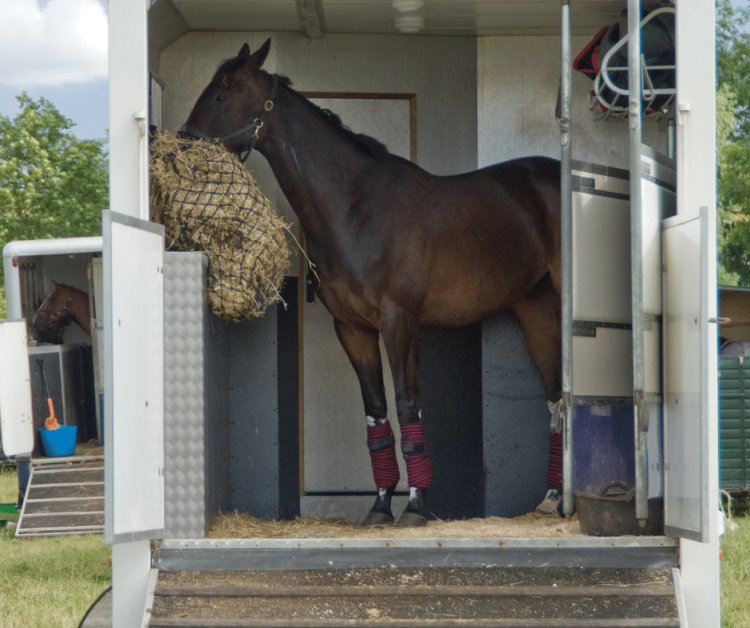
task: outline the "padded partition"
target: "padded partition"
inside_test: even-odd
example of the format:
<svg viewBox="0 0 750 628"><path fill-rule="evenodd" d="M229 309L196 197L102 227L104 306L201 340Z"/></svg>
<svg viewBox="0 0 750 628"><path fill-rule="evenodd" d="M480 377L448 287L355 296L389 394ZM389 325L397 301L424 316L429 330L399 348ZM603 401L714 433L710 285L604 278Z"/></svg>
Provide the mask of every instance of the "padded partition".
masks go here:
<svg viewBox="0 0 750 628"><path fill-rule="evenodd" d="M297 284L294 278L287 277L282 291L284 302L269 309L262 317L229 326L227 347L229 392L230 442L228 447L230 472L230 507L256 516L276 519L293 517L299 513L299 444L299 405L297 315Z"/></svg>
<svg viewBox="0 0 750 628"><path fill-rule="evenodd" d="M517 322L510 316L503 316L484 322L482 332L482 372L483 450L485 474L485 515L514 516L532 511L546 492L546 478L548 458L550 413L547 409L541 379L531 361Z"/></svg>

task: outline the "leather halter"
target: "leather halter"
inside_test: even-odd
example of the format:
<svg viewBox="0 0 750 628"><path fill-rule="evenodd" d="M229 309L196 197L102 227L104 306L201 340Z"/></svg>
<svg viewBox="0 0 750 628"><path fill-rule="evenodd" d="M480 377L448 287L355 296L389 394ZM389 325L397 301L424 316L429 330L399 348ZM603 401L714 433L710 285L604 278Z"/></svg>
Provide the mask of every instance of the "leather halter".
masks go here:
<svg viewBox="0 0 750 628"><path fill-rule="evenodd" d="M63 307L61 309L47 315L47 322L46 329L57 329L66 323L71 317L73 301L72 303L72 297L67 297Z"/></svg>
<svg viewBox="0 0 750 628"><path fill-rule="evenodd" d="M212 136L193 127L186 123L181 127L180 131L196 138L212 141L217 139L223 143L249 132L251 132L248 141L245 145L239 152L239 158L242 163L246 161L249 155L257 143L261 138L261 130L264 128L266 115L274 108L274 99L276 95L278 80L277 75L272 75L272 84L269 96L264 103L262 111L247 124L238 129L220 137Z"/></svg>

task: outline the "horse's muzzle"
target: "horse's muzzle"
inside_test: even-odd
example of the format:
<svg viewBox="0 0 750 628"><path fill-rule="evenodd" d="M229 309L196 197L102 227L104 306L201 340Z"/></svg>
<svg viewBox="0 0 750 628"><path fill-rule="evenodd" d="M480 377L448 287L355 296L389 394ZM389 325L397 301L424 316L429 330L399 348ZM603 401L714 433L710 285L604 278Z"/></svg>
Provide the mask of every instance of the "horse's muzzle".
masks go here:
<svg viewBox="0 0 750 628"><path fill-rule="evenodd" d="M213 140L213 137L191 126L187 122L180 127L177 133L177 137L184 139L196 139Z"/></svg>

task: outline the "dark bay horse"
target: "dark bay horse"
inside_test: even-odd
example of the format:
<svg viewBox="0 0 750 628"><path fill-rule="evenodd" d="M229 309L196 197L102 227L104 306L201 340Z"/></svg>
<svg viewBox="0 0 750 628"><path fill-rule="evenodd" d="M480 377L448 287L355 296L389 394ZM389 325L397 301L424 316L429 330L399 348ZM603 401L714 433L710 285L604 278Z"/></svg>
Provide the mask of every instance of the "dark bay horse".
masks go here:
<svg viewBox="0 0 750 628"><path fill-rule="evenodd" d="M62 332L66 326L75 321L87 335L91 335L89 297L87 293L74 287L53 281L53 287L35 313L32 319L32 326L42 340L55 343L62 343Z"/></svg>
<svg viewBox="0 0 750 628"><path fill-rule="evenodd" d="M397 413L410 490L409 503L398 524L419 525L426 523L425 492L432 484L432 472L422 423L418 375L418 342L421 326L461 326L509 311L517 316L533 361L541 375L549 401L560 397L560 164L555 160L539 157L518 159L457 176L435 177L410 162L389 153L379 142L345 129L338 118L314 105L290 87L289 80L261 69L271 44L268 39L254 54L246 43L236 57L223 62L197 101L181 133L202 139L218 139L242 159L254 148L265 156L304 230L307 252L317 271L319 297L333 316L335 331L359 378L367 423L367 441L378 495L365 524L392 523L390 500L399 479L394 434L388 421L378 337L383 337L395 387Z"/></svg>

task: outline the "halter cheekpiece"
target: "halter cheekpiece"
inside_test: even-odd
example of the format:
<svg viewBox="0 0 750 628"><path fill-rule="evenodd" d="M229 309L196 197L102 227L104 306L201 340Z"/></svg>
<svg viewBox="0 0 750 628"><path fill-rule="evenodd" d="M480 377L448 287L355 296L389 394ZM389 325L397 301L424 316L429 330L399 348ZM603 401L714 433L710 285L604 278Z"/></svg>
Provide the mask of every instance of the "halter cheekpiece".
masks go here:
<svg viewBox="0 0 750 628"><path fill-rule="evenodd" d="M278 80L277 75L272 75L272 84L269 96L264 102L262 111L249 123L238 129L223 136L216 138L191 127L186 124L182 127L182 131L200 139L212 140L217 139L223 143L249 132L250 132L249 140L243 149L239 150L239 159L241 163L245 162L257 143L261 138L261 132L265 125L265 117L274 107L274 100L276 95Z"/></svg>

